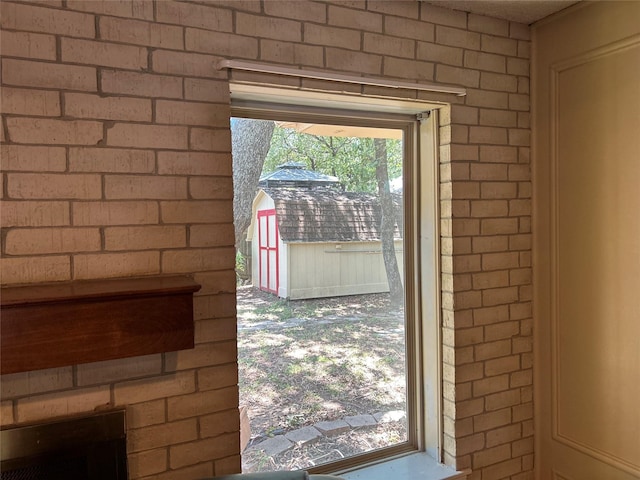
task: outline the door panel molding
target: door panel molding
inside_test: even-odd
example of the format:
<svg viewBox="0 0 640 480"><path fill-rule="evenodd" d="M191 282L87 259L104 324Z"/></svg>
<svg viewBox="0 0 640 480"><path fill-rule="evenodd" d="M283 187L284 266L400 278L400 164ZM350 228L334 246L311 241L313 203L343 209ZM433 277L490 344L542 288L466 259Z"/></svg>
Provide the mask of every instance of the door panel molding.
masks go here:
<svg viewBox="0 0 640 480"><path fill-rule="evenodd" d="M580 434L562 428L562 412L567 410L577 399L561 397L562 388L561 361L563 344L561 330L565 326L565 331L575 332L570 325L562 325L560 320L568 316L561 313L561 282L559 258L560 242L560 233L562 228L561 205L561 191L559 155L560 111L560 80L563 73L572 72L578 74L581 67L591 64L595 64L615 55L639 51L638 58L640 60L640 35L635 35L568 59L550 65L550 130L552 134L550 140L550 199L552 208L550 210L550 259L551 283L550 287L551 367L551 435L554 440L622 470L640 476L640 464L636 463L579 438ZM565 324L570 323L565 319Z"/></svg>
<svg viewBox="0 0 640 480"><path fill-rule="evenodd" d="M535 474L538 480L631 480L640 478L640 453L636 439L640 428L640 414L635 403L640 394L640 346L640 303L636 292L640 290L640 222L635 205L640 205L640 125L640 99L637 87L640 82L640 2L588 2L533 26L532 90L534 94L532 159L533 187L534 338Z"/></svg>

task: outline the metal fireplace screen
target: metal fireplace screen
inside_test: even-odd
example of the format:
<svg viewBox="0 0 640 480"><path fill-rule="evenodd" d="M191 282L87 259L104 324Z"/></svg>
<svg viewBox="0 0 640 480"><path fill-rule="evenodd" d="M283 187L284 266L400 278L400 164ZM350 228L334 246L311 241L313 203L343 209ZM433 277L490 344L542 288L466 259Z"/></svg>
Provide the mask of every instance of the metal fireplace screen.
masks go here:
<svg viewBox="0 0 640 480"><path fill-rule="evenodd" d="M0 431L0 480L127 480L125 421L124 411L115 411L93 416L12 428Z"/></svg>

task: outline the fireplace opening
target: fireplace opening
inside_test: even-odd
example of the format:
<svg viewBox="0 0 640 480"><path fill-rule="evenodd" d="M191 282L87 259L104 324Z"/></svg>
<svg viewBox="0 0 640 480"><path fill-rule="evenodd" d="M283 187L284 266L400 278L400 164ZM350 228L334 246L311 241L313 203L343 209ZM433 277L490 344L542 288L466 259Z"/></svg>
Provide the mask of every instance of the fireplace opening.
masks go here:
<svg viewBox="0 0 640 480"><path fill-rule="evenodd" d="M60 420L40 424L15 427L0 431L0 480L127 480L125 411L114 411L86 417Z"/></svg>

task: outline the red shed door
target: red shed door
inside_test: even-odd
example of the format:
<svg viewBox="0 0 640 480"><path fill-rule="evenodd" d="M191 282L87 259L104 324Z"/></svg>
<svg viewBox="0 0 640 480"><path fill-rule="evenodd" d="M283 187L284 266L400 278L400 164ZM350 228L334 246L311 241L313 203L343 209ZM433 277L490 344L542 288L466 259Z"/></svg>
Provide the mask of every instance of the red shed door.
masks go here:
<svg viewBox="0 0 640 480"><path fill-rule="evenodd" d="M259 239L259 247L260 289L276 294L278 290L278 235L275 209L258 211Z"/></svg>

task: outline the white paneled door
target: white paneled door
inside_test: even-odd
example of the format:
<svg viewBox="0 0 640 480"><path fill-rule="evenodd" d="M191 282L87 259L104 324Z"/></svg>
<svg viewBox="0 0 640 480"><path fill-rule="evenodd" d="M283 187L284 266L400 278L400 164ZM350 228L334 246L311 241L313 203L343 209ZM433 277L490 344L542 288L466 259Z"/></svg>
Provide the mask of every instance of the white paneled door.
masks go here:
<svg viewBox="0 0 640 480"><path fill-rule="evenodd" d="M260 289L277 294L278 292L279 269L278 248L278 234L276 216L276 210L264 210L258 212L259 244L259 249Z"/></svg>
<svg viewBox="0 0 640 480"><path fill-rule="evenodd" d="M538 479L573 480L628 480L640 478L640 2L588 2L534 27L534 34L534 184L535 343L536 469Z"/></svg>

